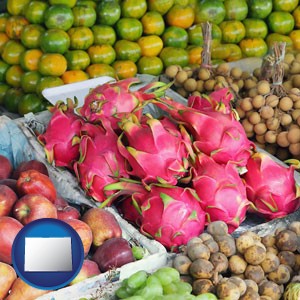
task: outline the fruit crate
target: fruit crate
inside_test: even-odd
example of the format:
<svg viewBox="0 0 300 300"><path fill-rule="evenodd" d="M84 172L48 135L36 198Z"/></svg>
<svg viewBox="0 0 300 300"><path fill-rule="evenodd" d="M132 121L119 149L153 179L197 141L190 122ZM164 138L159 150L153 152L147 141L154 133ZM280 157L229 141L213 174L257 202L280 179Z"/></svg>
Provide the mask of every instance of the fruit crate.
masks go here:
<svg viewBox="0 0 300 300"><path fill-rule="evenodd" d="M62 299L79 299L89 294L89 300L93 295L97 295L97 299L109 299L107 295L108 286L114 287L116 282L128 277L138 270L144 270L152 272L168 263L168 254L165 248L158 242L150 239L143 235L134 227L122 218L113 207L104 208L111 212L116 218L122 229L122 236L132 244L140 246L145 250L145 254L143 258L127 264L114 270L106 272L73 285L54 291L43 296L37 299L51 300ZM95 203L86 197L84 193L78 185L76 178L70 172L66 170L56 168L48 164L46 160L43 148L37 141L35 136L29 126L25 122L24 118L16 119L11 119L7 116L0 116L0 154L7 156L12 162L15 168L20 162L26 160L37 159L45 163L48 169L50 177L54 183L59 194L71 203L81 205L88 207L96 207ZM39 113L39 118L46 122L51 117L48 112ZM101 298L99 292L105 290L105 297Z"/></svg>

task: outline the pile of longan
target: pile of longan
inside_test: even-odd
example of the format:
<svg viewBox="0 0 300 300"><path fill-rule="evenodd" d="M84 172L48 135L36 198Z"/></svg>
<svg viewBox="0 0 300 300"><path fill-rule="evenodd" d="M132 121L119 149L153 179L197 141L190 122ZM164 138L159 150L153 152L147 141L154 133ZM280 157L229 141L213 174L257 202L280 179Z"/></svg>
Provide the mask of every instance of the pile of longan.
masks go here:
<svg viewBox="0 0 300 300"><path fill-rule="evenodd" d="M182 280L189 281L192 285L194 294L197 295L209 292L217 295L218 299L243 300L254 300L258 299L271 300L277 300L282 299L286 288L291 282L299 282L300 274L300 222L296 221L292 222L286 226L278 227L274 232L261 236L251 231L246 231L237 237L234 237L228 233L228 228L226 223L222 221L216 221L209 224L206 231L198 236L191 239L180 253L176 254L173 260L173 267L177 269L181 275Z"/></svg>

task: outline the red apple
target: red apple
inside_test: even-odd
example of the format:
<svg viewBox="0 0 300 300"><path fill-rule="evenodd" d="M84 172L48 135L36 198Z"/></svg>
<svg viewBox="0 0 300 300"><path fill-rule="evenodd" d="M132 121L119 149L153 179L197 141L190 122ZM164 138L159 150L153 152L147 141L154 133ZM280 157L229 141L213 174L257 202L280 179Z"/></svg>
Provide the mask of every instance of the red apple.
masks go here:
<svg viewBox="0 0 300 300"><path fill-rule="evenodd" d="M11 288L11 290L8 296L5 300L21 300L19 299L26 300L33 300L41 296L50 292L50 290L45 290L36 288L28 284L19 277L14 281L14 282Z"/></svg>
<svg viewBox="0 0 300 300"><path fill-rule="evenodd" d="M92 231L90 227L84 222L80 220L76 219L68 219L63 221L66 222L68 224L77 232L81 239L83 245L84 251L84 257L86 257L90 250L93 238Z"/></svg>
<svg viewBox="0 0 300 300"><path fill-rule="evenodd" d="M36 170L43 174L47 176L49 176L48 170L46 166L43 162L33 159L34 160L25 161L21 162L15 169L13 172L11 177L15 179L18 179L21 172L31 170Z"/></svg>
<svg viewBox="0 0 300 300"><path fill-rule="evenodd" d="M17 277L16 273L14 269L11 265L1 262L0 263L0 299L4 299L7 295L14 281L15 281Z"/></svg>
<svg viewBox="0 0 300 300"><path fill-rule="evenodd" d="M17 194L18 193L17 190L17 185L16 187L17 180L15 179L9 178L5 178L7 179L2 179L0 180L0 184L8 186Z"/></svg>
<svg viewBox="0 0 300 300"><path fill-rule="evenodd" d="M12 208L14 204L17 200L18 198L15 192L9 187L5 185L1 185L0 183L0 216L6 216L10 215Z"/></svg>
<svg viewBox="0 0 300 300"><path fill-rule="evenodd" d="M55 205L45 197L39 194L29 194L23 196L17 200L12 210L13 216L24 225L25 225L35 220L43 218L57 218L57 211Z"/></svg>
<svg viewBox="0 0 300 300"><path fill-rule="evenodd" d="M104 209L98 208L89 208L82 216L81 220L88 224L92 231L93 235L93 246L96 247L100 246L105 240L115 237L122 237L122 230L120 225L114 215L110 212Z"/></svg>
<svg viewBox="0 0 300 300"><path fill-rule="evenodd" d="M92 257L92 260L96 262L100 268L101 272L105 272L112 269L120 267L128 263L135 261L131 247L128 241L120 236L116 238L111 238L107 240L101 245L98 247Z"/></svg>
<svg viewBox="0 0 300 300"><path fill-rule="evenodd" d="M54 203L54 202L57 197L56 189L53 182L52 181L49 177L35 170L27 170L29 171L25 171L20 174L18 179L17 180L17 188L19 196L22 196L28 194L40 194L44 196Z"/></svg>
<svg viewBox="0 0 300 300"><path fill-rule="evenodd" d="M75 278L71 281L69 285L73 285L88 278L101 274L97 263L91 260L87 259L86 258L83 262L82 268L81 269Z"/></svg>
<svg viewBox="0 0 300 300"><path fill-rule="evenodd" d="M54 203L56 207L64 207L69 205L69 203L62 197L57 195L56 199L55 199Z"/></svg>
<svg viewBox="0 0 300 300"><path fill-rule="evenodd" d="M4 217L0 217L0 261L8 264L12 264L12 259L11 255L12 245L15 238L18 233L23 227L23 225L17 220L11 217L7 216L2 216Z"/></svg>
<svg viewBox="0 0 300 300"><path fill-rule="evenodd" d="M13 169L12 163L10 161L6 156L0 154L0 179L5 179L10 177L12 173Z"/></svg>
<svg viewBox="0 0 300 300"><path fill-rule="evenodd" d="M74 207L69 205L64 207L59 206L58 208L56 205L57 211L57 218L61 220L72 219L79 219L80 217L81 216L79 210Z"/></svg>

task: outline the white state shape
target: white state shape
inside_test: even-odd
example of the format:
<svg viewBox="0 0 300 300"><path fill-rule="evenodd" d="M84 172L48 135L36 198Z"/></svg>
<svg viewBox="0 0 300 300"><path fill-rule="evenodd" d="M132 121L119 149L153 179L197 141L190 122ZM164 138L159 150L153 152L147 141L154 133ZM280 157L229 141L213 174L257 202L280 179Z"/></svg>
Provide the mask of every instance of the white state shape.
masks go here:
<svg viewBox="0 0 300 300"><path fill-rule="evenodd" d="M72 271L72 256L71 237L61 237L57 238L51 237L43 238L29 237L25 237L25 256L24 271L35 272L63 272Z"/></svg>

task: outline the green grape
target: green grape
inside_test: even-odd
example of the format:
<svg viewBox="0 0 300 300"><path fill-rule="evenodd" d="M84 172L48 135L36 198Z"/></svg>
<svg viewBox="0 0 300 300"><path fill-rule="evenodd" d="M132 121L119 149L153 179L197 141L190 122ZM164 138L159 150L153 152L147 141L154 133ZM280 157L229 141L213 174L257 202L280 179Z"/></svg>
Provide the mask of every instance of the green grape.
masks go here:
<svg viewBox="0 0 300 300"><path fill-rule="evenodd" d="M163 286L166 285L170 284L172 282L176 282L180 281L180 274L175 268L169 267L162 267L154 272L153 275L157 276Z"/></svg>
<svg viewBox="0 0 300 300"><path fill-rule="evenodd" d="M163 286L163 291L164 295L175 294L177 294L177 283L175 283L171 282L170 284L166 285Z"/></svg>
<svg viewBox="0 0 300 300"><path fill-rule="evenodd" d="M138 260L142 259L144 257L145 253L145 251L143 247L137 246L133 246L132 248L132 252L135 259Z"/></svg>
<svg viewBox="0 0 300 300"><path fill-rule="evenodd" d="M149 275L146 281L146 284L151 284L149 285L153 284L156 284L161 285L160 280L157 278L159 277L157 277L152 274L150 275Z"/></svg>
<svg viewBox="0 0 300 300"><path fill-rule="evenodd" d="M143 297L148 300L156 299L156 297L163 294L163 289L161 284L160 283L150 282L152 283L147 283L143 288L138 290L135 294Z"/></svg>
<svg viewBox="0 0 300 300"><path fill-rule="evenodd" d="M205 294L200 294L195 297L195 300L218 300L218 299L214 294L210 293L203 293Z"/></svg>
<svg viewBox="0 0 300 300"><path fill-rule="evenodd" d="M191 294L192 290L192 285L187 282L180 281L176 283L177 287L177 293L180 294Z"/></svg>
<svg viewBox="0 0 300 300"><path fill-rule="evenodd" d="M124 299L130 296L132 295L127 293L126 288L125 286L120 286L116 291L115 293L118 298L120 299Z"/></svg>
<svg viewBox="0 0 300 300"><path fill-rule="evenodd" d="M132 288L133 289L137 289L141 287L146 281L148 276L147 272L143 270L140 270L131 275L128 279L127 283L128 287Z"/></svg>
<svg viewBox="0 0 300 300"><path fill-rule="evenodd" d="M186 295L172 294L168 294L170 295L166 295L160 296L155 298L155 300L189 300L189 298L187 297L191 295ZM192 297L191 299L193 299Z"/></svg>
<svg viewBox="0 0 300 300"><path fill-rule="evenodd" d="M135 296L130 296L130 297L123 299L126 300L144 300L146 299L142 296L138 296L134 295Z"/></svg>

